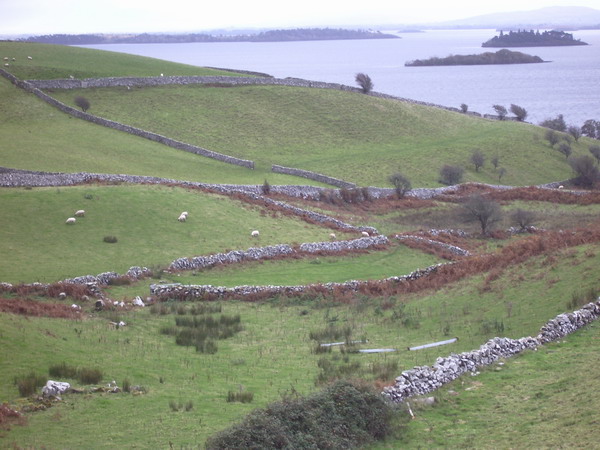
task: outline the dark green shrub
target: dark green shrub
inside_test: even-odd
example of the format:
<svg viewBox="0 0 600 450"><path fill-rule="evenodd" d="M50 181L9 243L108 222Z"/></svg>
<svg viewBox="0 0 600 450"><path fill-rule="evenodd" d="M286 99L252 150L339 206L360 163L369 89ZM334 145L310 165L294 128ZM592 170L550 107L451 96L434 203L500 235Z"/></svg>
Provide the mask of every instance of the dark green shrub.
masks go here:
<svg viewBox="0 0 600 450"><path fill-rule="evenodd" d="M440 170L440 177L439 182L448 185L452 185L460 183L462 179L464 173L464 169L458 166L444 165Z"/></svg>
<svg viewBox="0 0 600 450"><path fill-rule="evenodd" d="M84 384L98 384L102 379L103 375L101 370L96 368L80 368L78 372L78 379Z"/></svg>
<svg viewBox="0 0 600 450"><path fill-rule="evenodd" d="M118 240L116 236L105 236L103 239L104 242L107 243L116 243Z"/></svg>
<svg viewBox="0 0 600 450"><path fill-rule="evenodd" d="M37 389L45 385L47 381L47 377L42 375L38 375L31 371L28 375L17 377L15 377L14 382L18 389L21 397L27 397L36 393Z"/></svg>
<svg viewBox="0 0 600 450"><path fill-rule="evenodd" d="M53 365L49 367L49 376L55 378L66 378L73 379L77 378L77 367L67 365L64 361L63 363Z"/></svg>
<svg viewBox="0 0 600 450"><path fill-rule="evenodd" d="M308 397L287 398L282 401L270 404L264 409L258 409L249 414L243 421L209 438L206 444L207 449L258 448L355 448L386 437L391 432L390 423L393 416L393 410L380 394L371 387L363 384L354 384L346 381L336 383Z"/></svg>

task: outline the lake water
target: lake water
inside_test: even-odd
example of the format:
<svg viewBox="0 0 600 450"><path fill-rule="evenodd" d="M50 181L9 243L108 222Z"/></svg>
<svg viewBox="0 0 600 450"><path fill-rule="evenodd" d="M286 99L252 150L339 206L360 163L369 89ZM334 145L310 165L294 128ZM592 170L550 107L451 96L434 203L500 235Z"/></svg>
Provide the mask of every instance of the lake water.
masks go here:
<svg viewBox="0 0 600 450"><path fill-rule="evenodd" d="M311 80L340 83L355 86L355 73L366 72L374 82L374 90L396 96L458 108L464 102L471 111L494 114L492 105L499 104L509 108L512 103L524 107L529 113L527 120L534 124L562 113L568 124L581 125L588 119L600 120L600 30L576 31L574 37L591 44L587 46L519 48L514 50L539 56L549 63L510 65L428 67L404 67L405 62L434 56L443 57L453 54L474 54L498 49L482 49L480 44L495 35L495 30L438 30L419 33L398 34L402 39L253 43L128 44L92 45L86 47L146 56L193 65L249 70L266 73L279 78L294 77Z"/></svg>

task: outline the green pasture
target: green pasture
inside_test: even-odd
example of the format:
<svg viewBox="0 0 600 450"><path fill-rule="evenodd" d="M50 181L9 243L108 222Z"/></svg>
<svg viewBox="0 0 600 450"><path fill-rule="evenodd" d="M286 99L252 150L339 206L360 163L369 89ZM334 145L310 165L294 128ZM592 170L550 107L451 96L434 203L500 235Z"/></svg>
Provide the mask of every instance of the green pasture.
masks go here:
<svg viewBox="0 0 600 450"><path fill-rule="evenodd" d="M317 184L307 179L271 173L270 167L253 170L225 163L165 146L151 141L74 118L57 110L34 96L14 87L5 79L0 77L0 94L4 100L0 103L0 139L1 143L0 166L38 171L112 173L155 176L180 180L199 181L209 183L262 184L266 178L272 184Z"/></svg>
<svg viewBox="0 0 600 450"><path fill-rule="evenodd" d="M134 385L142 385L148 393L138 396L127 394L105 394L67 395L61 403L48 410L28 415L28 426L13 426L3 439L5 443L26 447L108 448L116 446L151 448L168 446L170 441L177 447L201 446L207 436L231 424L254 408L263 406L291 392L307 393L317 388L314 381L321 371L317 364L326 360L337 368L355 364L355 372L368 379L374 377L378 367L395 364L390 381L401 371L417 365L432 364L436 357L475 348L493 336L518 337L535 334L547 320L566 310L575 286L582 291L596 286L595 273L600 258L598 245L556 252L555 258L539 257L507 270L485 292L480 289L484 277L476 276L439 291L403 297L359 298L347 304L328 299L276 299L270 303L252 304L232 301L221 303L224 314L240 314L244 330L230 339L218 342L219 350L215 355L199 354L193 349L176 346L173 338L159 333L161 327L174 323L175 312L165 315L151 314L149 307L133 312L90 313L89 305L84 305L85 318L78 321L1 315L0 354L0 372L9 380L32 371L45 375L49 366L63 361L69 365L103 368L103 383L127 379ZM361 348L398 348L399 352L367 355L341 352L337 347L330 353L314 354L316 343L309 338L310 333L331 327L350 328L353 338L369 340ZM432 420L421 419L407 438L413 447L427 439L438 445L443 434ZM493 388L487 396L493 400L511 396L511 379L492 370L483 375ZM406 347L444 339L450 336L460 338L454 345L408 353ZM460 399L467 397L474 403L459 403L474 417L480 413L486 400L476 400L476 392L466 393L459 382ZM534 386L532 380L530 390L521 390L517 395L553 399L552 384ZM250 404L226 403L228 390L253 392L255 400ZM0 398L15 403L20 403L15 386L5 382L0 388ZM544 378L565 377L564 366L544 365ZM457 407L450 402L444 426L451 427L464 418L451 412ZM171 411L169 401L194 403L191 411ZM524 408L521 421L536 421L540 414L532 408ZM127 326L111 330L108 320L125 320ZM528 427L517 429L521 440L527 439ZM460 427L469 436L473 428L463 423ZM191 304L180 303L173 306L173 312L179 307L191 308ZM573 376L581 391L585 380ZM485 430L478 433L485 445ZM64 429L77 429L78 433L65 433ZM559 351L567 353L571 347L566 345ZM457 437L455 443L464 442L465 437ZM474 379L469 377L462 381L471 384ZM536 374L526 370L525 378Z"/></svg>
<svg viewBox="0 0 600 450"><path fill-rule="evenodd" d="M266 214L257 207L251 207L223 196L206 194L200 191L169 187L120 185L116 186L87 186L71 187L23 189L19 188L0 190L0 207L4 213L0 217L0 254L5 255L0 261L0 280L9 282L56 281L69 277L112 271L123 273L131 266L166 266L176 258L215 253L230 250L283 243L308 242L327 240L331 230L312 225L293 217ZM86 215L73 225L66 225L65 221L80 209L86 210ZM182 211L189 211L188 221L182 223L176 220ZM104 236L115 236L119 240L115 243L103 242ZM261 233L258 239L250 237L251 231L257 229Z"/></svg>
<svg viewBox="0 0 600 450"><path fill-rule="evenodd" d="M67 79L71 76L78 79L109 77L158 77L161 73L165 76L205 76L224 75L245 76L224 71L165 61L153 58L131 55L115 52L69 46L34 43L0 41L0 56L9 58L9 67L2 67L21 79Z"/></svg>
<svg viewBox="0 0 600 450"><path fill-rule="evenodd" d="M597 411L600 404L600 393L594 387L600 380L597 368L599 361L597 345L600 338L600 327L595 323L557 342L547 345L534 352L530 351L485 369L477 377L464 377L431 394L437 401L433 406L421 406L415 401L410 402L416 419L397 424L397 438L366 447L370 449L425 448L474 448L485 449L508 448L597 448L597 435L591 431L597 427Z"/></svg>
<svg viewBox="0 0 600 450"><path fill-rule="evenodd" d="M276 164L310 170L350 181L362 186L390 186L388 176L398 171L407 175L415 187L439 186L439 170L444 164L457 165L465 168L464 180L497 184L528 185L566 179L571 176L571 170L564 157L544 140L544 129L523 123L486 120L440 109L341 91L280 86L255 86L221 87L195 85L142 88L105 88L49 92L56 98L74 107L74 96L85 96L91 103L90 113L148 130L223 153L255 161L258 167L264 169ZM487 163L477 173L469 160L474 150L479 150L487 156ZM507 171L501 178L490 162L495 155L500 159L499 167ZM587 146L583 140L573 144L574 153L588 153Z"/></svg>

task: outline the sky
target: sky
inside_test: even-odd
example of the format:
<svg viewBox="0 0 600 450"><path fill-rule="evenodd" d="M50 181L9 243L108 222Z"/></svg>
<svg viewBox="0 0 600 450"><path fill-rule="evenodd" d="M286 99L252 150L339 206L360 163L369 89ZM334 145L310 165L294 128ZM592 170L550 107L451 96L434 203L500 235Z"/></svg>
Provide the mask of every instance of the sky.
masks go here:
<svg viewBox="0 0 600 450"><path fill-rule="evenodd" d="M168 32L198 32L222 29L318 27L341 27L366 28L387 25L432 23L500 12L525 11L550 6L585 6L599 9L599 0L554 1L550 0L506 0L491 2L483 0L422 0L411 2L396 0L306 0L295 2L287 2L283 0L231 0L225 1L175 0L0 0L0 36L58 34Z"/></svg>

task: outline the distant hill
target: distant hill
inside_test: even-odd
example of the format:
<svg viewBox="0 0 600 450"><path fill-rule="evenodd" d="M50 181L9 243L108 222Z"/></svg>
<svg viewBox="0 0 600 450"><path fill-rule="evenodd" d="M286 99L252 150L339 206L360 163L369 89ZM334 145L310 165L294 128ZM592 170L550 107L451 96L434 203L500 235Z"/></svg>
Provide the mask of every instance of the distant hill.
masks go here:
<svg viewBox="0 0 600 450"><path fill-rule="evenodd" d="M482 47L527 47L550 46L572 46L589 45L578 39L574 39L572 34L561 31L546 31L542 32L530 30L530 31L521 30L519 31L511 31L507 33L500 32L500 36L495 36L482 44Z"/></svg>
<svg viewBox="0 0 600 450"><path fill-rule="evenodd" d="M150 33L136 34L58 34L38 36L32 36L22 41L52 44L69 45L114 44L133 43L139 44L152 43L183 43L206 42L269 42L292 41L335 40L366 39L397 39L397 36L374 31L321 28L301 28L297 29L282 29L265 31L254 34L222 35L216 35L200 33L180 34L154 34Z"/></svg>
<svg viewBox="0 0 600 450"><path fill-rule="evenodd" d="M504 49L494 52L486 52L482 54L474 55L453 55L443 58L434 57L424 60L416 60L408 62L404 65L409 67L428 66L470 65L508 64L543 63L544 61L538 56L529 55L521 52L516 52Z"/></svg>
<svg viewBox="0 0 600 450"><path fill-rule="evenodd" d="M600 28L600 10L587 7L565 6L554 6L528 11L522 11L481 15L468 18L444 22L435 24L436 26L455 27L463 27L467 28L474 27L511 29L526 28L539 28L570 29L591 28L595 29Z"/></svg>

